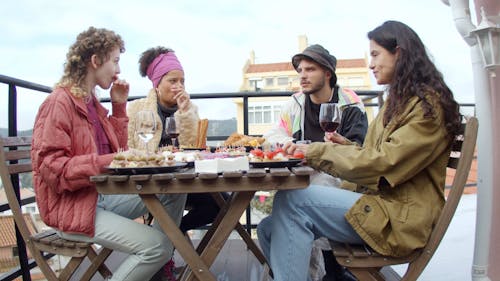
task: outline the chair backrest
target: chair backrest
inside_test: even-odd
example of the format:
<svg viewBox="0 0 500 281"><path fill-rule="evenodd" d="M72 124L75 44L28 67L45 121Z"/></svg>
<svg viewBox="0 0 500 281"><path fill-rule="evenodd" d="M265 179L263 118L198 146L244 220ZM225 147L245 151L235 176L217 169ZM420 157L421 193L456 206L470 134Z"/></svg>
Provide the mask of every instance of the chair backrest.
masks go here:
<svg viewBox="0 0 500 281"><path fill-rule="evenodd" d="M448 168L455 169L455 175L445 204L441 214L436 224L426 245L422 250L421 255L410 264L405 279L410 280L415 280L428 263L439 245L453 217L465 187L474 155L478 130L478 120L474 117L468 117L465 124L462 124L461 130L461 135L457 136L452 145L452 150L448 164Z"/></svg>
<svg viewBox="0 0 500 281"><path fill-rule="evenodd" d="M31 137L0 137L0 172L1 178L9 205L13 214L16 225L24 241L36 263L43 273L47 280L69 280L77 270L84 259L88 258L91 263L80 277L80 280L90 280L98 270L103 277L111 277L111 272L104 263L108 256L111 254L112 250L104 247L98 253L93 247L92 243L70 241L63 239L53 230L49 230L32 234L29 230L27 223L23 218L19 195L19 174L32 172L31 153ZM60 270L58 275L47 262L43 253L48 253L54 255L63 255L71 258L65 266ZM29 268L24 268L25 264L20 266L25 270L29 272Z"/></svg>
<svg viewBox="0 0 500 281"><path fill-rule="evenodd" d="M14 183L18 182L18 175L24 173L28 173L32 171L30 152L31 142L31 137L2 137L0 140L0 168L1 178L9 205L13 214L17 226L25 242L30 236L29 229L24 219L21 211L21 207L16 194L20 190L16 190L18 186L14 188Z"/></svg>

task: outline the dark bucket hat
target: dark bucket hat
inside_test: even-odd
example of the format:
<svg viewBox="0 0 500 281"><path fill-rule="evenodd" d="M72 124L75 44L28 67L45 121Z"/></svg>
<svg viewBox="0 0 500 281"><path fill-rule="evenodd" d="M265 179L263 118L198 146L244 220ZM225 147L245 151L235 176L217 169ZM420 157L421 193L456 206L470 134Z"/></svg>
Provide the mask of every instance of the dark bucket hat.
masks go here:
<svg viewBox="0 0 500 281"><path fill-rule="evenodd" d="M336 78L336 72L335 74L336 69L337 59L332 55L325 48L318 44L315 44L308 47L301 53L297 54L292 57L292 63L296 71L301 61L304 57L319 64L332 72L332 79Z"/></svg>

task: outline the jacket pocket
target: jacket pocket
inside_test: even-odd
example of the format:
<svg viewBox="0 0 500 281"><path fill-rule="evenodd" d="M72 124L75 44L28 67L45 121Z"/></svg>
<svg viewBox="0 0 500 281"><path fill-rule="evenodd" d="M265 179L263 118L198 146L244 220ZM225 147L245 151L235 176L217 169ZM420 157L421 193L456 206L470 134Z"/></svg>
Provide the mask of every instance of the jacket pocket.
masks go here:
<svg viewBox="0 0 500 281"><path fill-rule="evenodd" d="M386 234L390 232L391 228L389 222L389 218L387 210L375 196L365 196L358 200L351 210L350 213L355 219L359 227L375 241L380 242Z"/></svg>

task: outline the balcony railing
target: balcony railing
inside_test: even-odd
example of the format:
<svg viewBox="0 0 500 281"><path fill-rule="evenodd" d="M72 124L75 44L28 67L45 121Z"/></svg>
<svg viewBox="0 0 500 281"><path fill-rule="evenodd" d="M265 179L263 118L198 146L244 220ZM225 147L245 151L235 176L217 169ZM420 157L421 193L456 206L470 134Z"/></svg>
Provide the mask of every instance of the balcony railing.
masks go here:
<svg viewBox="0 0 500 281"><path fill-rule="evenodd" d="M51 94L52 88L47 86L38 84L23 80L6 76L0 74L0 84L8 85L8 136L18 136L18 88L22 88L35 91L40 94ZM287 97L293 94L293 92L259 92L242 92L220 93L211 93L191 94L191 99L222 99L226 98L238 99L242 99L243 109L243 133L249 135L248 115L249 99L260 97ZM19 258L21 266L9 272L0 275L0 281L10 281L22 276L24 281L32 280L29 274L29 269L34 268L37 264L32 260L28 260L25 246L22 238L16 229L17 244L19 252ZM355 91L363 100L366 107L372 107L379 108L383 102L383 91ZM246 213L246 228L249 233L256 225L251 223L250 210L248 209ZM224 140L229 136L208 136L208 141L220 141ZM21 205L24 205L35 202L35 197L21 199ZM0 213L10 209L9 204L0 204ZM462 108L475 108L474 103L460 104ZM100 101L106 104L110 102L109 98L104 98ZM129 100L137 99L143 97L130 97ZM19 195L19 183L16 187ZM37 114L34 111L33 115Z"/></svg>

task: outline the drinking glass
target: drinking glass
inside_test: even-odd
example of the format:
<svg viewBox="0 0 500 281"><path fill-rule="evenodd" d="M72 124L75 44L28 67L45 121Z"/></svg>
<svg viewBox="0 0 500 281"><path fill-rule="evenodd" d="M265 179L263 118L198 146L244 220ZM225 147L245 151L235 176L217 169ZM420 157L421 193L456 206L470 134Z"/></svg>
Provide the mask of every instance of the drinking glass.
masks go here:
<svg viewBox="0 0 500 281"><path fill-rule="evenodd" d="M156 123L153 111L147 110L137 112L136 117L136 133L146 147L146 151L149 153L148 143L153 137L156 130Z"/></svg>
<svg viewBox="0 0 500 281"><path fill-rule="evenodd" d="M175 147L177 136L178 138L179 133L178 129L176 125L175 117L171 116L173 117L166 117L165 122L165 133L167 137L171 139L172 145L174 147Z"/></svg>
<svg viewBox="0 0 500 281"><path fill-rule="evenodd" d="M340 110L337 103L325 103L321 104L319 116L319 120L321 128L326 132L332 133L333 132L337 129L340 124L341 120L341 115Z"/></svg>

